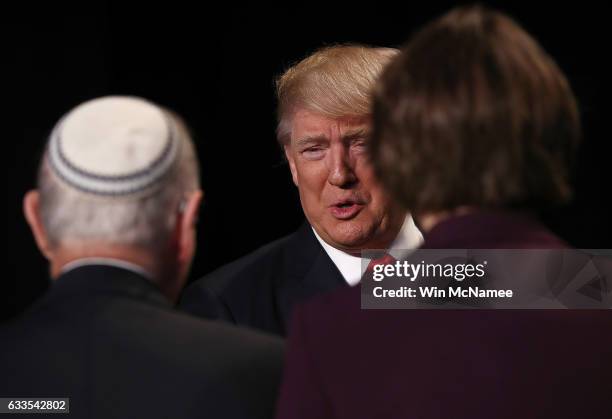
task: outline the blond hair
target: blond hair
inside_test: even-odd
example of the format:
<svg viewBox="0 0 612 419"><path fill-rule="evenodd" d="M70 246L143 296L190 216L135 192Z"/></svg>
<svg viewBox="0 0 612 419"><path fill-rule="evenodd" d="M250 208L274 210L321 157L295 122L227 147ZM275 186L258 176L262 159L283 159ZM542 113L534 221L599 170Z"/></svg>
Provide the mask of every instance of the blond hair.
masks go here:
<svg viewBox="0 0 612 419"><path fill-rule="evenodd" d="M297 106L328 117L335 118L350 116L365 116L371 114L371 94L376 81L383 68L398 51L392 48L383 48L358 45L338 45L320 49L286 70L276 81L278 105L278 117L277 138L282 145L287 143L291 133L291 118Z"/></svg>

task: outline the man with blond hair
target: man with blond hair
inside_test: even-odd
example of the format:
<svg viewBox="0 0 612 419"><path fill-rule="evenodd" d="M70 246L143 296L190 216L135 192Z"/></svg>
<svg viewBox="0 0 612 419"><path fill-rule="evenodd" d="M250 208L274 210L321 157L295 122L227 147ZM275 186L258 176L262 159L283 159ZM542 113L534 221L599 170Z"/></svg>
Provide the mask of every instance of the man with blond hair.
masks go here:
<svg viewBox="0 0 612 419"><path fill-rule="evenodd" d="M569 195L569 168L580 134L579 112L569 83L557 64L524 29L503 13L480 6L461 6L430 22L416 34L386 68L374 95L371 158L379 177L396 199L412 209L425 233L424 249L559 249L568 246L538 221L536 209L564 201ZM612 315L604 310L545 309L558 292L538 291L547 298L540 299L506 269L499 269L482 282L499 284L494 276L510 275L506 283L524 296L530 294L531 309L493 309L498 302L473 300L449 306L443 298L416 309L361 310L362 289L344 289L307 302L295 309L276 419L418 418L423 419L458 418L482 419L609 418L610 380L612 373ZM533 258L511 256L502 266L525 265L530 278L535 278ZM547 273L557 270L552 258L547 258ZM428 286L426 275L421 275L416 282ZM433 310L436 305L455 309ZM444 283L438 275L436 286Z"/></svg>
<svg viewBox="0 0 612 419"><path fill-rule="evenodd" d="M361 251L365 249L393 249L395 257L401 257L400 251L417 247L423 239L412 219L403 208L390 200L377 181L365 153L370 129L370 95L377 78L389 60L398 52L394 49L348 45L323 48L287 70L277 81L278 115L277 138L284 151L307 221L295 232L217 270L188 287L182 298L182 306L187 311L203 317L220 319L282 335L286 334L293 306L314 296L341 286L354 285L360 281L362 272Z"/></svg>

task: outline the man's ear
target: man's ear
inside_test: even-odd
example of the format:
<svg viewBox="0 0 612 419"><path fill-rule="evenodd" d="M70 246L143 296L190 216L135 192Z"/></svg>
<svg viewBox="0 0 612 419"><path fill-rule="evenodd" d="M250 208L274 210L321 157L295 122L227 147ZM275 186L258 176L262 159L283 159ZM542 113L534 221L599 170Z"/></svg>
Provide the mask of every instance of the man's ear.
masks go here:
<svg viewBox="0 0 612 419"><path fill-rule="evenodd" d="M23 210L26 220L30 227L37 246L43 255L47 260L51 260L52 256L51 246L40 217L40 196L38 190L30 190L25 194L23 201Z"/></svg>
<svg viewBox="0 0 612 419"><path fill-rule="evenodd" d="M179 238L179 252L178 256L180 262L190 264L195 252L197 242L196 233L196 226L199 209L203 196L202 190L198 190L190 195L184 202L181 215L179 218L179 229L180 233Z"/></svg>
<svg viewBox="0 0 612 419"><path fill-rule="evenodd" d="M296 186L300 186L298 184L298 176L294 158L291 152L291 146L286 144L283 147L291 172L293 181Z"/></svg>

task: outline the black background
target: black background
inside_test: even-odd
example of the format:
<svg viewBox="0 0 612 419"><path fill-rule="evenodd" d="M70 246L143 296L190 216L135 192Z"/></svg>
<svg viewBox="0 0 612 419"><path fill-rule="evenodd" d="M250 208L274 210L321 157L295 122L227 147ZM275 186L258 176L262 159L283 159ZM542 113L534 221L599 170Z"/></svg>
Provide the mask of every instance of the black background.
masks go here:
<svg viewBox="0 0 612 419"><path fill-rule="evenodd" d="M2 142L6 181L4 254L10 268L2 277L2 318L10 317L30 304L48 285L45 260L38 254L21 211L22 194L34 186L36 169L48 131L62 114L84 100L105 94L140 95L176 111L186 119L194 135L200 157L205 200L199 227L199 245L191 280L271 240L294 230L303 220L298 197L275 140L274 77L290 64L321 46L348 42L399 47L418 27L447 10L453 3L411 3L401 7L390 3L337 6L304 3L300 6L235 8L177 3L131 5L96 1L84 6L35 5L8 17L8 49L4 51L4 67L10 71L5 80L7 96L4 126L10 128ZM578 248L612 248L608 218L612 208L606 196L610 195L609 140L607 130L607 82L610 72L605 60L609 52L608 24L605 10L582 3L544 5L537 2L522 6L490 2L486 3L509 13L540 41L567 74L581 105L585 136L575 177L576 192L574 202L545 216L548 226Z"/></svg>

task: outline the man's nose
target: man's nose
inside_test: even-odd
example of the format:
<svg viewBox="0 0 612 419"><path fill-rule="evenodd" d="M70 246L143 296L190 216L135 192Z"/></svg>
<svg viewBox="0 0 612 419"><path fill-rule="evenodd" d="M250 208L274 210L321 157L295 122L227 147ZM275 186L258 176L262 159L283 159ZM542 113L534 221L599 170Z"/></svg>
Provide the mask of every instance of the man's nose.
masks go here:
<svg viewBox="0 0 612 419"><path fill-rule="evenodd" d="M328 182L333 185L342 188L348 188L355 184L358 180L355 174L353 164L350 157L348 149L342 145L339 144L331 148Z"/></svg>

